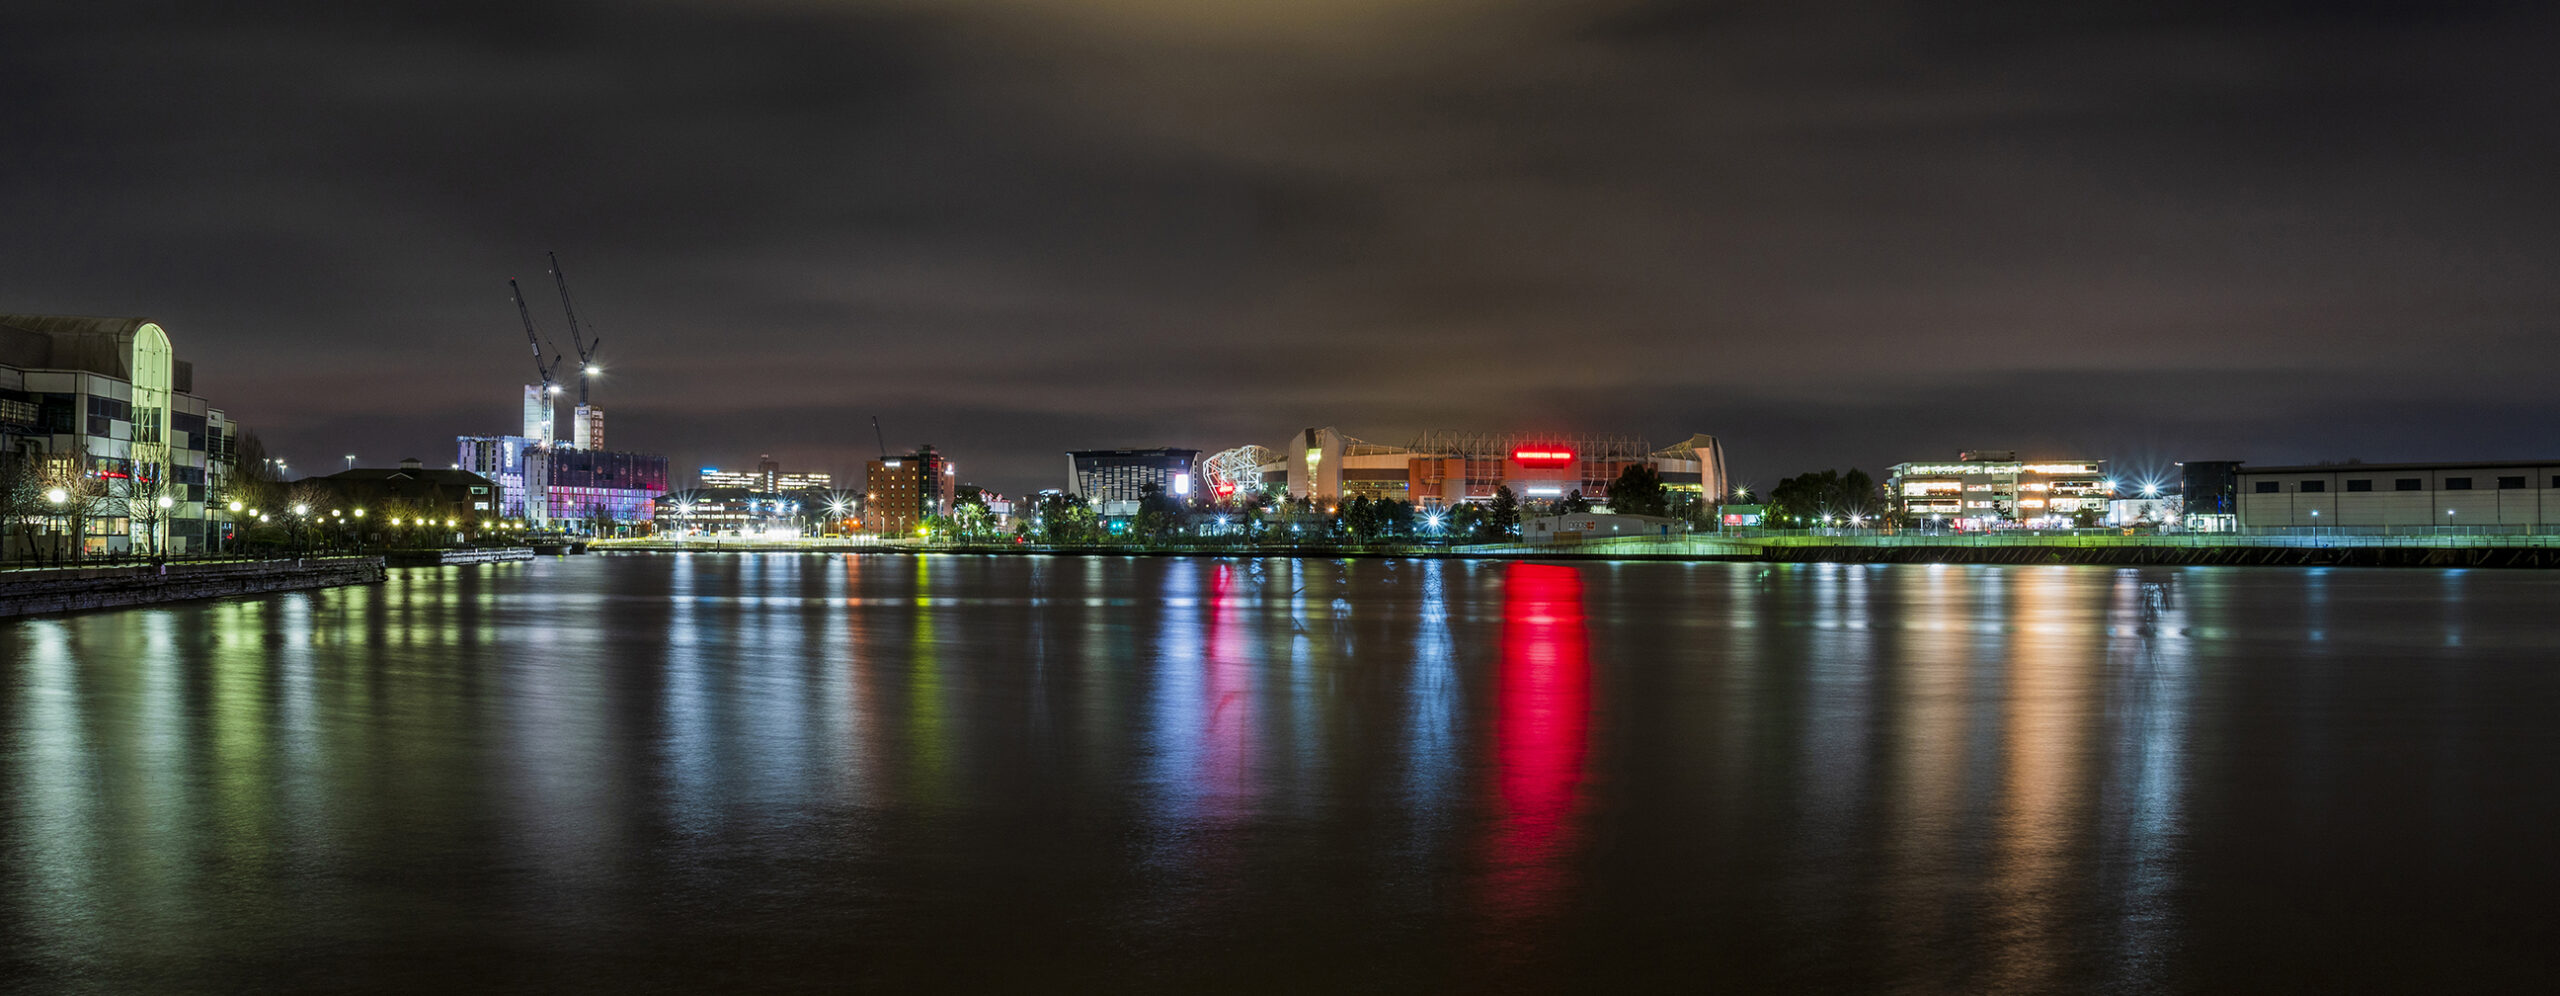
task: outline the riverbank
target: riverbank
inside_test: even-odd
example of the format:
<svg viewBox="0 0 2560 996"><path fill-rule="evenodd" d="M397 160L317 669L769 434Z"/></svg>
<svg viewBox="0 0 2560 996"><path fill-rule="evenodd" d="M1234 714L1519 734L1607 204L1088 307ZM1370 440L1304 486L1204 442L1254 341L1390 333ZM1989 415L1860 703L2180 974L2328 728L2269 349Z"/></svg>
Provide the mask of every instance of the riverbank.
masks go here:
<svg viewBox="0 0 2560 996"><path fill-rule="evenodd" d="M390 567L426 567L482 563L515 562L533 560L537 553L536 549L529 547L404 550L387 551L384 557Z"/></svg>
<svg viewBox="0 0 2560 996"><path fill-rule="evenodd" d="M0 618L115 608L382 582L385 577L384 560L374 557L337 557L296 560L169 564L162 567L65 568L0 572Z"/></svg>

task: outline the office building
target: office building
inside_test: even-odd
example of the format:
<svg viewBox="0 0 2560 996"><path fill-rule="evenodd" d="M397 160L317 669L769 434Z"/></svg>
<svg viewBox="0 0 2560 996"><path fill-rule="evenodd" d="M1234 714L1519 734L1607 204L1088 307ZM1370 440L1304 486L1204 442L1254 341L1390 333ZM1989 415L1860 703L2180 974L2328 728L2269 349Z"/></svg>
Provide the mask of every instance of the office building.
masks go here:
<svg viewBox="0 0 2560 996"><path fill-rule="evenodd" d="M2509 462L2364 464L2257 467L2241 466L2236 470L2238 522L2241 527L2497 527L2507 529L2543 528L2560 523L2560 460Z"/></svg>
<svg viewBox="0 0 2560 996"><path fill-rule="evenodd" d="M1096 506L1105 515L1132 515L1138 512L1140 502L1149 494L1161 495L1175 502L1188 502L1192 495L1199 450L1160 448L1139 450L1093 450L1068 452L1068 493Z"/></svg>
<svg viewBox="0 0 2560 996"><path fill-rule="evenodd" d="M2238 525L2238 471L2242 464L2238 461L2188 461L2180 464L2182 512L2187 530L2195 532L2229 532Z"/></svg>
<svg viewBox="0 0 2560 996"><path fill-rule="evenodd" d="M520 521L539 528L549 527L548 462L553 450L539 444L538 438L519 435L457 437L456 469L490 479L497 488L497 500L488 517L504 521Z"/></svg>
<svg viewBox="0 0 2560 996"><path fill-rule="evenodd" d="M1912 462L1893 465L1886 484L1893 510L1907 525L1941 524L1960 529L1992 528L2005 525L2054 526L2081 520L2102 521L2116 489L2106 473L2105 461L2080 459L2019 459L2013 451L1966 451L1950 462Z"/></svg>
<svg viewBox="0 0 2560 996"><path fill-rule="evenodd" d="M705 488L665 495L658 505L656 523L661 534L680 536L732 536L778 538L820 534L839 517L824 504L824 496L801 493L775 493L742 488Z"/></svg>
<svg viewBox="0 0 2560 996"><path fill-rule="evenodd" d="M493 481L499 494L491 518L540 528L585 533L626 531L653 518L655 498L668 490L667 458L657 455L540 445L537 436L458 436L456 468Z"/></svg>
<svg viewBox="0 0 2560 996"><path fill-rule="evenodd" d="M1273 455L1277 464L1262 467L1263 484L1284 484L1287 496L1331 500L1356 496L1404 500L1427 507L1489 500L1503 487L1523 501L1551 501L1576 492L1596 504L1605 504L1609 487L1630 465L1653 467L1667 490L1688 492L1708 501L1727 492L1724 457L1717 437L1701 434L1659 450L1641 438L1617 435L1426 433L1403 446L1368 443L1326 427L1305 429ZM1224 468L1237 462L1230 451L1220 454L1217 486L1224 489L1236 474Z"/></svg>
<svg viewBox="0 0 2560 996"><path fill-rule="evenodd" d="M192 364L178 358L167 331L148 319L42 315L0 315L0 464L34 474L48 488L63 486L78 510L14 525L42 536L15 537L11 557L32 548L59 554L75 548L89 553L160 552L183 554L210 548L230 528L219 498L229 483L236 430L222 412L194 393Z"/></svg>
<svg viewBox="0 0 2560 996"><path fill-rule="evenodd" d="M668 492L668 459L661 455L556 447L547 457L548 480L544 490L548 518L557 527L576 532L599 535L625 534L653 521L656 497Z"/></svg>
<svg viewBox="0 0 2560 996"><path fill-rule="evenodd" d="M699 486L706 489L728 488L769 493L781 493L830 490L833 486L832 474L822 472L806 472L786 473L770 454L761 456L755 471L725 471L715 467L702 467L698 473Z"/></svg>
<svg viewBox="0 0 2560 996"><path fill-rule="evenodd" d="M573 411L573 446L582 450L599 450L604 448L604 413L601 408L581 403Z"/></svg>
<svg viewBox="0 0 2560 996"><path fill-rule="evenodd" d="M880 535L911 535L925 518L948 513L955 496L957 481L952 463L928 444L909 454L869 461L866 468L867 493L864 514L864 529Z"/></svg>

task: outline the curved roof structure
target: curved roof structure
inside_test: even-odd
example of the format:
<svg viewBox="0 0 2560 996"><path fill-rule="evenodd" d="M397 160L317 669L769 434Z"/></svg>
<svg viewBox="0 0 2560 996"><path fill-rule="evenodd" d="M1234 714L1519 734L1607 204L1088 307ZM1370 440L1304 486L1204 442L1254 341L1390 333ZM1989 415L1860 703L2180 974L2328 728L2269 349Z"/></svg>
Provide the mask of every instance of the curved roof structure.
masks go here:
<svg viewBox="0 0 2560 996"><path fill-rule="evenodd" d="M136 317L0 314L0 364L16 367L83 371L130 381L135 336L146 326L157 326L150 318ZM174 390L191 392L191 364L178 360L173 371Z"/></svg>

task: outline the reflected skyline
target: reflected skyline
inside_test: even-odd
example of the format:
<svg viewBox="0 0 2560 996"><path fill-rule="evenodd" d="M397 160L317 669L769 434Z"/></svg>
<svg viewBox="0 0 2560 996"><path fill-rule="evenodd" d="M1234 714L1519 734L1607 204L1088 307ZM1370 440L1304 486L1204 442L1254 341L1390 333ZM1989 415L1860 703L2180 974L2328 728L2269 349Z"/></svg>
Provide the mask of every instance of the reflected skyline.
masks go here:
<svg viewBox="0 0 2560 996"><path fill-rule="evenodd" d="M1738 988L2159 989L2276 978L2385 940L2360 924L2499 899L2553 867L2515 809L2552 803L2559 750L2516 718L2560 703L2540 614L2560 586L2538 574L1115 558L588 557L499 568L404 571L377 587L19 621L0 629L0 913L7 978L293 988L314 949L390 966L429 949L467 953L431 973L454 986L666 981L674 970L813 980L858 955L881 981L940 988L1131 979L1138 988L1379 986L1456 977L1490 990L1719 981ZM2537 927L2523 918L2408 963L2524 971ZM2239 925L2309 889L2341 913L2269 960ZM410 984L339 959L335 984ZM2349 891L2320 876L2363 867L2394 869ZM1001 942L1019 958L968 957Z"/></svg>

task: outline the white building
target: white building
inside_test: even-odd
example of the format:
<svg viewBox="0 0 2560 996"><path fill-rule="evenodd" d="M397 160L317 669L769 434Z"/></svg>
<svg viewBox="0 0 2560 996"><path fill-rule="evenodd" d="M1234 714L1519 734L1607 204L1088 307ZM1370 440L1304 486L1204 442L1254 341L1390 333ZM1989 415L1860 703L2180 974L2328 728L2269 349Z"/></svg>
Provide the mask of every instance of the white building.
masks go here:
<svg viewBox="0 0 2560 996"><path fill-rule="evenodd" d="M1643 515L1630 515L1603 513L1572 513L1563 515L1527 517L1519 524L1522 542L1533 544L1572 543L1594 540L1643 536L1669 536L1688 532L1688 524L1680 519Z"/></svg>
<svg viewBox="0 0 2560 996"><path fill-rule="evenodd" d="M2247 467L2238 469L2238 516L2241 527L2542 527L2560 524L2560 460L2495 463L2433 463Z"/></svg>

